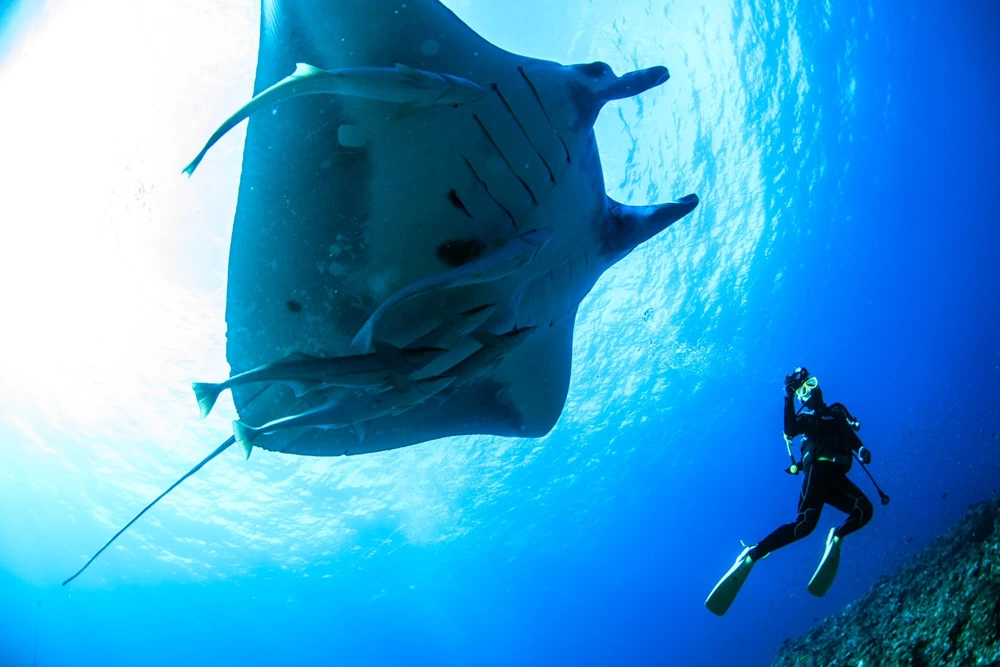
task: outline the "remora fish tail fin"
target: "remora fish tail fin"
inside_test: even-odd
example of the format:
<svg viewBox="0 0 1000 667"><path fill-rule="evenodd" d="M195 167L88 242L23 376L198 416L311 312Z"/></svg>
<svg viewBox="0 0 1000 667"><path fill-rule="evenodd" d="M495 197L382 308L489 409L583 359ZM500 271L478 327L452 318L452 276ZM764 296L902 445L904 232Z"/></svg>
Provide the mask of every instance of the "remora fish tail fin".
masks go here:
<svg viewBox="0 0 1000 667"><path fill-rule="evenodd" d="M103 547L92 556L85 565L72 576L61 584L65 586L83 573L97 558L104 551L121 535L150 509L174 489L187 479L196 473L206 464L234 444L236 438L230 437L215 450L191 469L143 509L108 541Z"/></svg>
<svg viewBox="0 0 1000 667"><path fill-rule="evenodd" d="M234 437L246 459L249 459L252 452L253 445L252 443L258 435L257 430L247 425L240 421L233 421Z"/></svg>
<svg viewBox="0 0 1000 667"><path fill-rule="evenodd" d="M209 415L215 404L222 390L221 384L207 383L193 383L192 386L199 406L201 418L204 419Z"/></svg>

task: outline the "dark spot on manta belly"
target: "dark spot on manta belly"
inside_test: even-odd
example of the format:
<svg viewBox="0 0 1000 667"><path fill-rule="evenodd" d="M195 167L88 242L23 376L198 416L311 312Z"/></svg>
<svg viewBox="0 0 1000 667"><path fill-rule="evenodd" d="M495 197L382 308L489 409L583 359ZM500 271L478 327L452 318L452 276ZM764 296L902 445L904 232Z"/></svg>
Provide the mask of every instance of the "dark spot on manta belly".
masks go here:
<svg viewBox="0 0 1000 667"><path fill-rule="evenodd" d="M302 311L302 305L298 301L292 300L288 300L285 305L288 310L293 313L298 313Z"/></svg>
<svg viewBox="0 0 1000 667"><path fill-rule="evenodd" d="M474 238L468 239L457 239L445 242L438 246L436 253L437 257L443 262L452 267L457 267L465 264L475 259L481 255L486 247L484 243L478 239Z"/></svg>

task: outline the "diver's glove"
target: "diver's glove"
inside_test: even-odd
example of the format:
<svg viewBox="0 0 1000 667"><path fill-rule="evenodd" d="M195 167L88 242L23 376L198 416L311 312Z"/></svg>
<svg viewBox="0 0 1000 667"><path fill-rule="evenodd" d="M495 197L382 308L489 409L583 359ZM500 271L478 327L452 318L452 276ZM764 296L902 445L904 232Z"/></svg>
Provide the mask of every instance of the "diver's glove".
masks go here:
<svg viewBox="0 0 1000 667"><path fill-rule="evenodd" d="M870 451L866 449L863 445L858 451L858 456L862 463L866 465L870 463L872 458Z"/></svg>
<svg viewBox="0 0 1000 667"><path fill-rule="evenodd" d="M809 378L809 373L807 369L803 367L798 367L792 372L794 373L785 376L784 385L785 393L786 397L792 397L797 389L805 380Z"/></svg>

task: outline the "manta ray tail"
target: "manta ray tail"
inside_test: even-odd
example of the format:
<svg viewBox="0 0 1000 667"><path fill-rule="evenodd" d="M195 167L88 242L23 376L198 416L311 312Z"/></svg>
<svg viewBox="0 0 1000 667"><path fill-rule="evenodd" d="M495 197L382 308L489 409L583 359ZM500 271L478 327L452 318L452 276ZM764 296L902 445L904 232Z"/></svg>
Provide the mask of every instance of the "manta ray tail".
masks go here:
<svg viewBox="0 0 1000 667"><path fill-rule="evenodd" d="M104 551L121 535L151 508L180 484L200 470L206 464L234 444L236 438L230 437L215 450L191 469L141 511L109 540L105 545L90 558L85 565L72 576L61 584L65 586L83 573L97 558Z"/></svg>
<svg viewBox="0 0 1000 667"><path fill-rule="evenodd" d="M193 383L192 387L195 393L202 419L206 418L209 414L214 406L223 388L220 384L206 383Z"/></svg>

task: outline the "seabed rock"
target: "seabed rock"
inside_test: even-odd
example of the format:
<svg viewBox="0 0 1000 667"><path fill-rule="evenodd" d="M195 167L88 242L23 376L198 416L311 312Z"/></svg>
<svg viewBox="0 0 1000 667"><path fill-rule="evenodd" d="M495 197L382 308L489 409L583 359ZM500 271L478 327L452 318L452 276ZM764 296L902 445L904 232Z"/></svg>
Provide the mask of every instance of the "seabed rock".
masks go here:
<svg viewBox="0 0 1000 667"><path fill-rule="evenodd" d="M955 667L1000 666L1000 494L973 506L965 518L934 541L898 573L882 577L865 596L847 606L844 611L827 619L803 636L785 643L773 663L773 667Z"/></svg>

